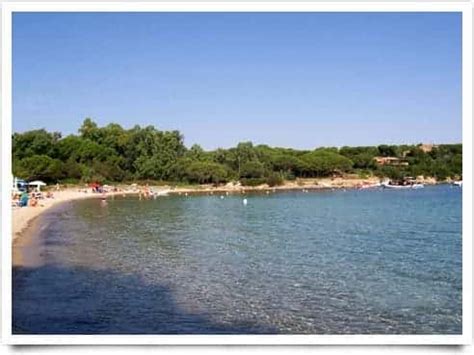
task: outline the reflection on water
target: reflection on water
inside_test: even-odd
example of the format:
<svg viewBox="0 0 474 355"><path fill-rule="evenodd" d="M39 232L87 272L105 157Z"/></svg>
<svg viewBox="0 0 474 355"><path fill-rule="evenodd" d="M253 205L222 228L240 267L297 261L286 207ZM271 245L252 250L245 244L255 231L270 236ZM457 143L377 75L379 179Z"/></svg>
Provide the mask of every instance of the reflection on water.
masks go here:
<svg viewBox="0 0 474 355"><path fill-rule="evenodd" d="M461 334L461 269L461 191L444 186L408 191L345 191L302 193L294 192L247 196L248 205L242 205L242 196L161 197L156 200L140 201L133 197L109 200L105 207L97 200L76 201L51 212L38 221L42 263L14 267L14 328L18 333L259 333L380 334Z"/></svg>

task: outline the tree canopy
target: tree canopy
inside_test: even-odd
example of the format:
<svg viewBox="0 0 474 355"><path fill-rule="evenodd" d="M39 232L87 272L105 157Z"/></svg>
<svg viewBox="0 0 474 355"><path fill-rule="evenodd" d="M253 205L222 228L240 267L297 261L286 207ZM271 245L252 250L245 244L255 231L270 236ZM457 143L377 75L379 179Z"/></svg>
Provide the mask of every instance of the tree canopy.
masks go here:
<svg viewBox="0 0 474 355"><path fill-rule="evenodd" d="M193 183L222 183L239 180L243 183L251 185L266 182L272 185L279 184L285 179L331 176L335 174L360 173L397 178L422 175L443 179L462 175L462 144L439 145L426 152L419 145L385 145L362 147L325 147L312 150L299 150L261 145L255 145L251 142L240 142L233 148L208 151L196 144L188 148L184 145L184 138L179 131L162 131L153 126L125 129L116 123L100 127L90 118L86 118L76 134L64 137L58 132L49 132L43 129L12 134L13 174L24 179L41 179L47 182L53 182L69 180L79 182L103 181L115 182L145 180ZM376 164L375 157L396 157L405 163L396 166Z"/></svg>

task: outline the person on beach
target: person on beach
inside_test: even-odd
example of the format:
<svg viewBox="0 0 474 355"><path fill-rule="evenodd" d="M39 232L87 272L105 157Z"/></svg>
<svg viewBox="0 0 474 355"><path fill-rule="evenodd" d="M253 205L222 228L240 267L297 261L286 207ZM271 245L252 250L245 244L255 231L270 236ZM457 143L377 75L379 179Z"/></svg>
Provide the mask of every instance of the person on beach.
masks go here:
<svg viewBox="0 0 474 355"><path fill-rule="evenodd" d="M21 204L20 195L16 193L12 193L12 199L11 197L12 202L12 206L15 207L19 207Z"/></svg>
<svg viewBox="0 0 474 355"><path fill-rule="evenodd" d="M38 201L37 197L33 194L31 199L30 200L30 204L32 207L36 207L38 205Z"/></svg>
<svg viewBox="0 0 474 355"><path fill-rule="evenodd" d="M28 206L29 196L27 192L25 191L21 194L20 199L20 207L26 207Z"/></svg>

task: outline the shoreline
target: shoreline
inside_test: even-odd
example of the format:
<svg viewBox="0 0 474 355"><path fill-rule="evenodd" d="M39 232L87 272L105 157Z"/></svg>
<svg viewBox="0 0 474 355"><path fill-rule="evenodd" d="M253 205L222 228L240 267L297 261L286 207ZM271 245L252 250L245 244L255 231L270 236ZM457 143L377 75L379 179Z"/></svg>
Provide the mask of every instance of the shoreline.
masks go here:
<svg viewBox="0 0 474 355"><path fill-rule="evenodd" d="M257 186L242 186L238 184L229 183L221 186L205 185L200 185L189 187L174 187L170 185L158 186L150 186L154 192L165 192L170 195L192 194L191 195L222 193L227 194L242 194L256 192L274 192L316 190L321 191L345 189L356 189L362 184L374 184L379 183L380 179L373 177L364 179L358 178L349 179L343 178L308 179L297 181L286 181L283 185L271 187L265 184ZM31 225L40 215L61 203L91 198L102 198L102 193L97 193L78 191L78 187L72 188L73 187L54 192L55 198L40 200L38 207L17 207L12 210L12 242L14 247L25 232L30 229ZM128 190L122 189L122 191L114 192L107 192L105 195L107 198L112 196L135 195L139 195L139 190ZM436 184L436 181L425 181L425 184L430 185ZM123 186L118 185L119 189Z"/></svg>
<svg viewBox="0 0 474 355"><path fill-rule="evenodd" d="M54 207L66 202L91 198L99 198L103 196L101 194L87 193L77 191L77 189L69 189L65 190L54 192L55 198L40 200L38 206L34 207L29 206L27 207L15 207L12 211L12 241L14 245L22 235L26 232L37 217ZM129 194L131 192L110 192L106 196Z"/></svg>

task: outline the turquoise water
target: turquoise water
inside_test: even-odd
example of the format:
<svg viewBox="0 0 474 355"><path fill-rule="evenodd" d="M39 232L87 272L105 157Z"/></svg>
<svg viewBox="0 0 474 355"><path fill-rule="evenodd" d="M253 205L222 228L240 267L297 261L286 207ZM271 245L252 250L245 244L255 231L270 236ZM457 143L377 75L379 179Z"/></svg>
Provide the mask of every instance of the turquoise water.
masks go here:
<svg viewBox="0 0 474 355"><path fill-rule="evenodd" d="M14 328L17 333L275 333L304 334L460 334L462 330L462 292L461 189L448 186L438 186L415 190L359 190L316 192L291 192L247 195L248 204L244 207L241 196L170 196L144 202L132 197L109 200L106 206L96 199L72 202L47 214L37 222L40 260L35 266L15 267L14 272Z"/></svg>

